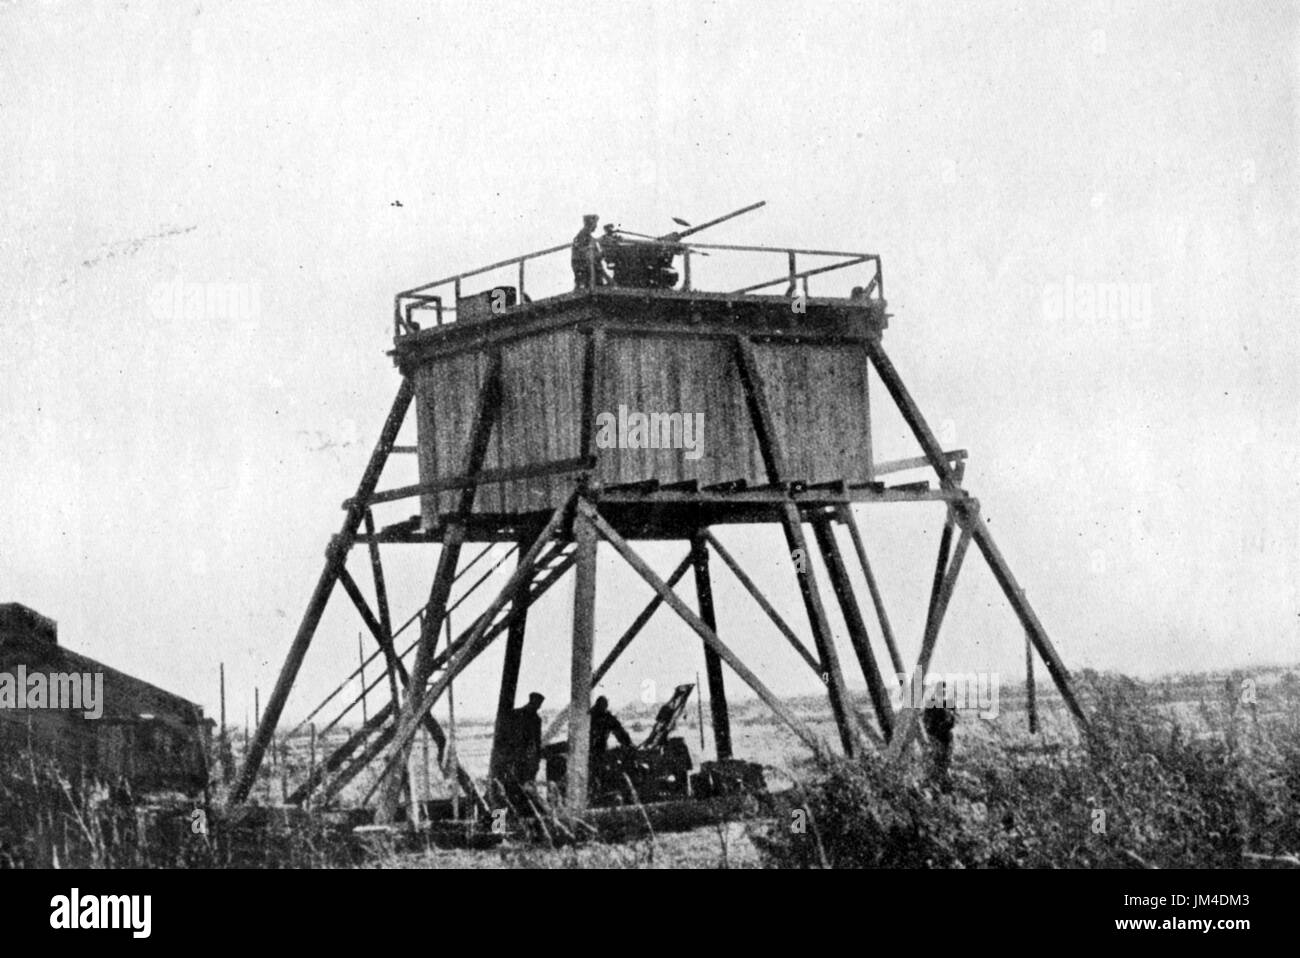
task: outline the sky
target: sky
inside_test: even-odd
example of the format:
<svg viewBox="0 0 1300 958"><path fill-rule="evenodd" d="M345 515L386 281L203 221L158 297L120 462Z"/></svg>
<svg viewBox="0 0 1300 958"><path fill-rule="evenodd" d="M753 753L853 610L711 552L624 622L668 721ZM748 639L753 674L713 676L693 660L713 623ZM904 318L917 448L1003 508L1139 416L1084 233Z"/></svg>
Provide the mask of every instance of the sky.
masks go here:
<svg viewBox="0 0 1300 958"><path fill-rule="evenodd" d="M652 233L764 199L766 208L707 234L710 241L866 250L882 255L891 315L884 345L945 446L971 451L965 480L1066 664L1143 675L1300 661L1297 286L1300 244L1297 97L1300 11L1284 3L523 3L114 3L11 0L0 6L0 179L6 191L0 247L0 601L20 601L58 620L63 644L216 709L218 664L226 664L231 723L240 723L272 683L400 380L390 361L392 294L424 281L568 240L584 212ZM918 649L942 508L876 505L858 510L905 659ZM1023 635L980 558L972 551L948 614L934 667L1024 678ZM663 610L601 686L613 703L664 698L703 666L698 639ZM717 569L720 634L781 695L821 688L725 570ZM359 621L339 594L327 614L285 715L298 719L356 663ZM570 582L534 608L521 688L566 701ZM778 528L721 531L720 536L803 635L809 634ZM601 656L650 593L613 555L600 554L597 656ZM409 549L390 558L395 615L402 620L424 600L436 551ZM491 710L501 650L493 649L455 687L464 714ZM878 384L872 395L877 460L916 454ZM666 573L685 547L647 545L643 554ZM182 306L191 288L230 294L196 312ZM838 618L839 649L852 687L861 685ZM408 461L391 467L382 486L415 481Z"/></svg>

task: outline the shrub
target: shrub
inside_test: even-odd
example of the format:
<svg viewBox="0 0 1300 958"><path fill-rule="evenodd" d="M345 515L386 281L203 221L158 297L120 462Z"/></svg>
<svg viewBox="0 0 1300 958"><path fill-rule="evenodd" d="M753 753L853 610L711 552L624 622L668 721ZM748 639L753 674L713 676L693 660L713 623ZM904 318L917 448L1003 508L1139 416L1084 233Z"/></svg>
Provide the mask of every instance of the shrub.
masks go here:
<svg viewBox="0 0 1300 958"><path fill-rule="evenodd" d="M889 764L873 753L854 760L831 758L806 767L813 780L797 804L808 820L801 832L785 821L767 830L759 845L767 864L779 866L892 867L1240 867L1252 862L1246 855L1293 856L1300 846L1300 739L1293 714L1265 721L1227 692L1218 708L1203 710L1204 730L1192 731L1157 703L1150 687L1123 677L1086 674L1082 683L1093 731L1086 742L1067 740L1017 748L1006 731L960 751L948 793L914 762Z"/></svg>

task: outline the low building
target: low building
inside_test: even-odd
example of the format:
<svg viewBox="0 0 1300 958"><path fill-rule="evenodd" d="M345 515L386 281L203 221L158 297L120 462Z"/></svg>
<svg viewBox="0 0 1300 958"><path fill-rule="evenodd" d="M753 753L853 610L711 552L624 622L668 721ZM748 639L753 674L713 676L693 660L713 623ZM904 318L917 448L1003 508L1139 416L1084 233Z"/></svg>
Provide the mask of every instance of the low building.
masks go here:
<svg viewBox="0 0 1300 958"><path fill-rule="evenodd" d="M0 748L10 756L28 745L37 754L54 758L67 775L84 774L112 785L127 784L135 794L165 791L199 792L207 782L207 727L201 706L58 645L56 622L16 602L0 605Z"/></svg>

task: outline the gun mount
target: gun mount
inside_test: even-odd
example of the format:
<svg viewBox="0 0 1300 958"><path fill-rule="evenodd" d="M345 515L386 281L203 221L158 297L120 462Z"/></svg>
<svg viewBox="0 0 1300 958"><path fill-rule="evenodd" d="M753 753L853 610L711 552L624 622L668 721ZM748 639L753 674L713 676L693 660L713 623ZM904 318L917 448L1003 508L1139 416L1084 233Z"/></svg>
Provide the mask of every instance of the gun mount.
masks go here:
<svg viewBox="0 0 1300 958"><path fill-rule="evenodd" d="M886 321L882 262L877 254L824 249L685 242L688 237L765 205L759 202L681 231L655 237L624 230L607 231L600 243L602 256L610 265L614 283L602 286L595 253L589 257L590 281L574 289L569 263L570 242L513 257L470 271L449 276L399 292L394 301L394 336L400 347L403 341L435 327L544 313L583 298L617 298L672 297L729 304L744 300L787 303L798 295L805 301L865 310L869 324L883 329ZM809 280L815 276L819 285L831 274L844 285L829 292L822 287L814 293ZM762 263L782 262L785 270L776 276ZM753 277L736 289L735 278ZM757 277L748 271L756 267L764 270ZM784 285L783 293L771 291ZM706 256L705 269L698 264Z"/></svg>
<svg viewBox="0 0 1300 958"><path fill-rule="evenodd" d="M765 201L760 201L695 226L689 226L684 220L674 217L675 222L689 227L685 230L672 232L656 237L652 237L607 226L600 243L601 256L608 263L613 285L632 288L671 289L677 286L679 275L674 265L675 258L688 252L689 247L681 240L711 227L758 209L765 205Z"/></svg>
<svg viewBox="0 0 1300 958"><path fill-rule="evenodd" d="M731 759L721 762L703 762L699 773L691 774L694 765L689 748L682 737L672 735L687 705L695 684L684 684L676 687L672 696L659 710L651 730L639 745L616 747L593 759L590 774L590 801L593 806L627 805L689 797L712 797L716 795L764 791L766 786L761 765ZM567 777L568 743L559 742L543 748L547 781L561 790Z"/></svg>

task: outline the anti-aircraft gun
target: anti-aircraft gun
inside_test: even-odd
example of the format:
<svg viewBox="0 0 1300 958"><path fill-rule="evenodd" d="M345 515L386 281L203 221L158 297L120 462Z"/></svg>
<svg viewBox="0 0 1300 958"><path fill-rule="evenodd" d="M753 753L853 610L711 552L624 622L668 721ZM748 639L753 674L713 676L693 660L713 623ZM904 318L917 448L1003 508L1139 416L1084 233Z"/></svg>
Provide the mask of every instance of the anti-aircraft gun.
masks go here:
<svg viewBox="0 0 1300 958"><path fill-rule="evenodd" d="M669 700L658 710L654 724L645 739L639 744L611 748L591 766L591 803L596 806L622 805L693 797L704 797L741 792L763 792L766 788L761 765L734 760L701 763L700 772L692 773L693 761L685 740L672 734L685 711L694 684L677 685ZM543 747L547 781L559 786L565 781L567 770L567 741Z"/></svg>
<svg viewBox="0 0 1300 958"><path fill-rule="evenodd" d="M688 228L655 237L615 228L607 227L600 241L601 254L609 267L613 285L622 287L671 289L675 287L680 277L674 266L674 258L688 249L681 241L691 235L764 206L766 201L760 201L693 227L681 219L674 218L677 223Z"/></svg>

